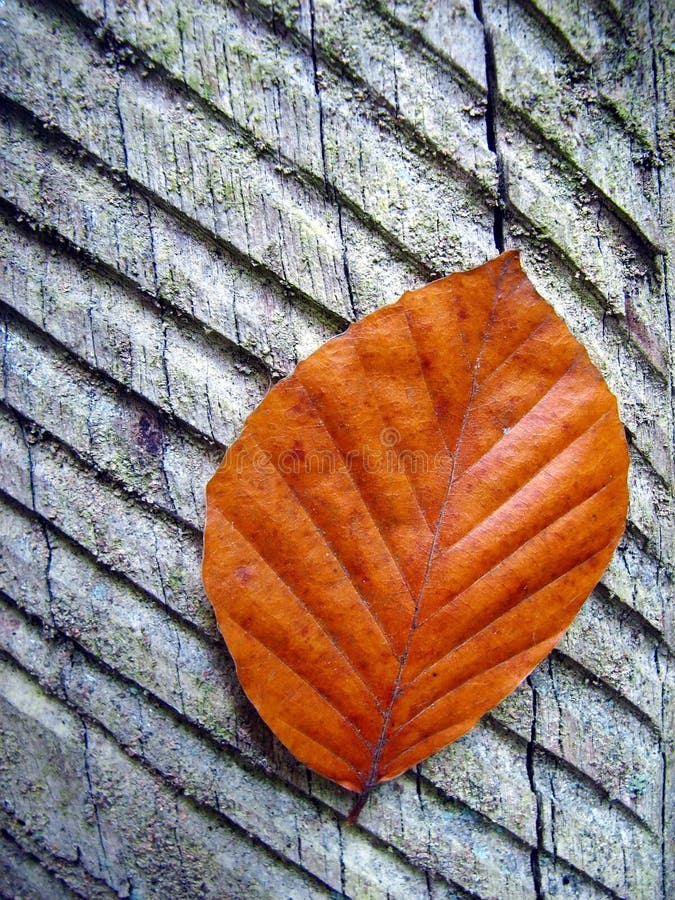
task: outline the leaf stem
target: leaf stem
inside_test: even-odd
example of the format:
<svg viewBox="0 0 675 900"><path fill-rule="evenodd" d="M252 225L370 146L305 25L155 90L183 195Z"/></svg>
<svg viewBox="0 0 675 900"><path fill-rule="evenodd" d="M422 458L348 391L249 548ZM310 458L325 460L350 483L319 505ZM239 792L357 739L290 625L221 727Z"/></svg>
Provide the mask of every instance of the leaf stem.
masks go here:
<svg viewBox="0 0 675 900"><path fill-rule="evenodd" d="M347 824L352 825L356 824L359 815L366 803L369 797L371 790L368 786L358 797L354 805L348 815L346 819Z"/></svg>

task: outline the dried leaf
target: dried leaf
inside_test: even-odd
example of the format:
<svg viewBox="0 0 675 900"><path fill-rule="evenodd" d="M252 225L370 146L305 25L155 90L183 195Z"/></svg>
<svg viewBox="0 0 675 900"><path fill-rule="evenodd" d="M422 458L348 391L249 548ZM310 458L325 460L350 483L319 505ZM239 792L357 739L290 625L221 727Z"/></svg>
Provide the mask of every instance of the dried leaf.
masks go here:
<svg viewBox="0 0 675 900"><path fill-rule="evenodd" d="M627 448L615 401L584 349L524 276L514 251L470 272L452 275L410 293L354 325L299 364L293 374L275 386L252 415L208 486L203 577L245 691L278 738L306 765L351 790L366 794L375 784L394 777L458 737L519 684L560 639L605 568L623 531L627 502Z"/></svg>

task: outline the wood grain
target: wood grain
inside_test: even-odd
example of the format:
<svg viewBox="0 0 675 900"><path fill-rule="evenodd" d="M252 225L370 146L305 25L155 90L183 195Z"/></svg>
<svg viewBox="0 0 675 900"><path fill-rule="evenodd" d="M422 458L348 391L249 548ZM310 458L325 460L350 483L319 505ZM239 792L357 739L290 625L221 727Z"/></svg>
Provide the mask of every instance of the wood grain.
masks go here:
<svg viewBox="0 0 675 900"><path fill-rule="evenodd" d="M29 758L0 751L8 781L32 786L2 809L1 893L40 896L161 896L156 876L179 897L196 897L207 882L241 898L261 890L269 896L448 897L665 898L673 893L673 722L672 311L673 285L672 15L666 2L515 0L512 4L309 0L156 4L7 0L0 9L0 234L3 367L1 528L3 734L36 750ZM631 452L629 528L602 583L555 655L473 732L382 792L355 829L341 827L348 802L329 782L308 774L274 741L240 691L198 580L204 484L269 385L356 319L436 276L479 265L502 247L522 246L526 271L588 351L617 397ZM131 850L150 820L150 796L158 823L136 866ZM43 798L62 797L54 828L45 828ZM84 724L101 761L86 778ZM119 797L126 783L134 786L137 813ZM152 846L162 855L165 876L153 869Z"/></svg>

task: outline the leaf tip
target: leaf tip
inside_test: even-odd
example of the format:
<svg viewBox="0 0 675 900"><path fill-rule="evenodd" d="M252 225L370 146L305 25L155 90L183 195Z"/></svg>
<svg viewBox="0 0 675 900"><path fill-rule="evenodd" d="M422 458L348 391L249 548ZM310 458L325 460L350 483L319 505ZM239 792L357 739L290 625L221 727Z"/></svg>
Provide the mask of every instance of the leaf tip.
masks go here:
<svg viewBox="0 0 675 900"><path fill-rule="evenodd" d="M512 248L506 250L493 261L496 263L500 263L505 271L509 269L519 272L523 272L521 261L521 250L518 248Z"/></svg>

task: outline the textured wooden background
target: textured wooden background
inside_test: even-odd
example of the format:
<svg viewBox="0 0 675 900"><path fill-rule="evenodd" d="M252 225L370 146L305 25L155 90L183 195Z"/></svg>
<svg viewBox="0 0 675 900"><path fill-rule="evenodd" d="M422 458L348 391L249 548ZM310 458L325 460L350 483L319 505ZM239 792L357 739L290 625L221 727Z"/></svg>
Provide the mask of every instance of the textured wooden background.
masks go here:
<svg viewBox="0 0 675 900"><path fill-rule="evenodd" d="M664 0L286 0L0 0L0 317L4 355L0 422L0 895L15 898L318 898L673 898L673 601L672 412L673 214L673 5ZM271 382L348 323L431 278L490 259L504 247L521 246L527 273L587 347L618 397L631 446L631 508L628 529L610 568L558 650L469 735L373 796L355 828L343 824L352 797L302 768L269 734L243 695L199 584L204 483Z"/></svg>

